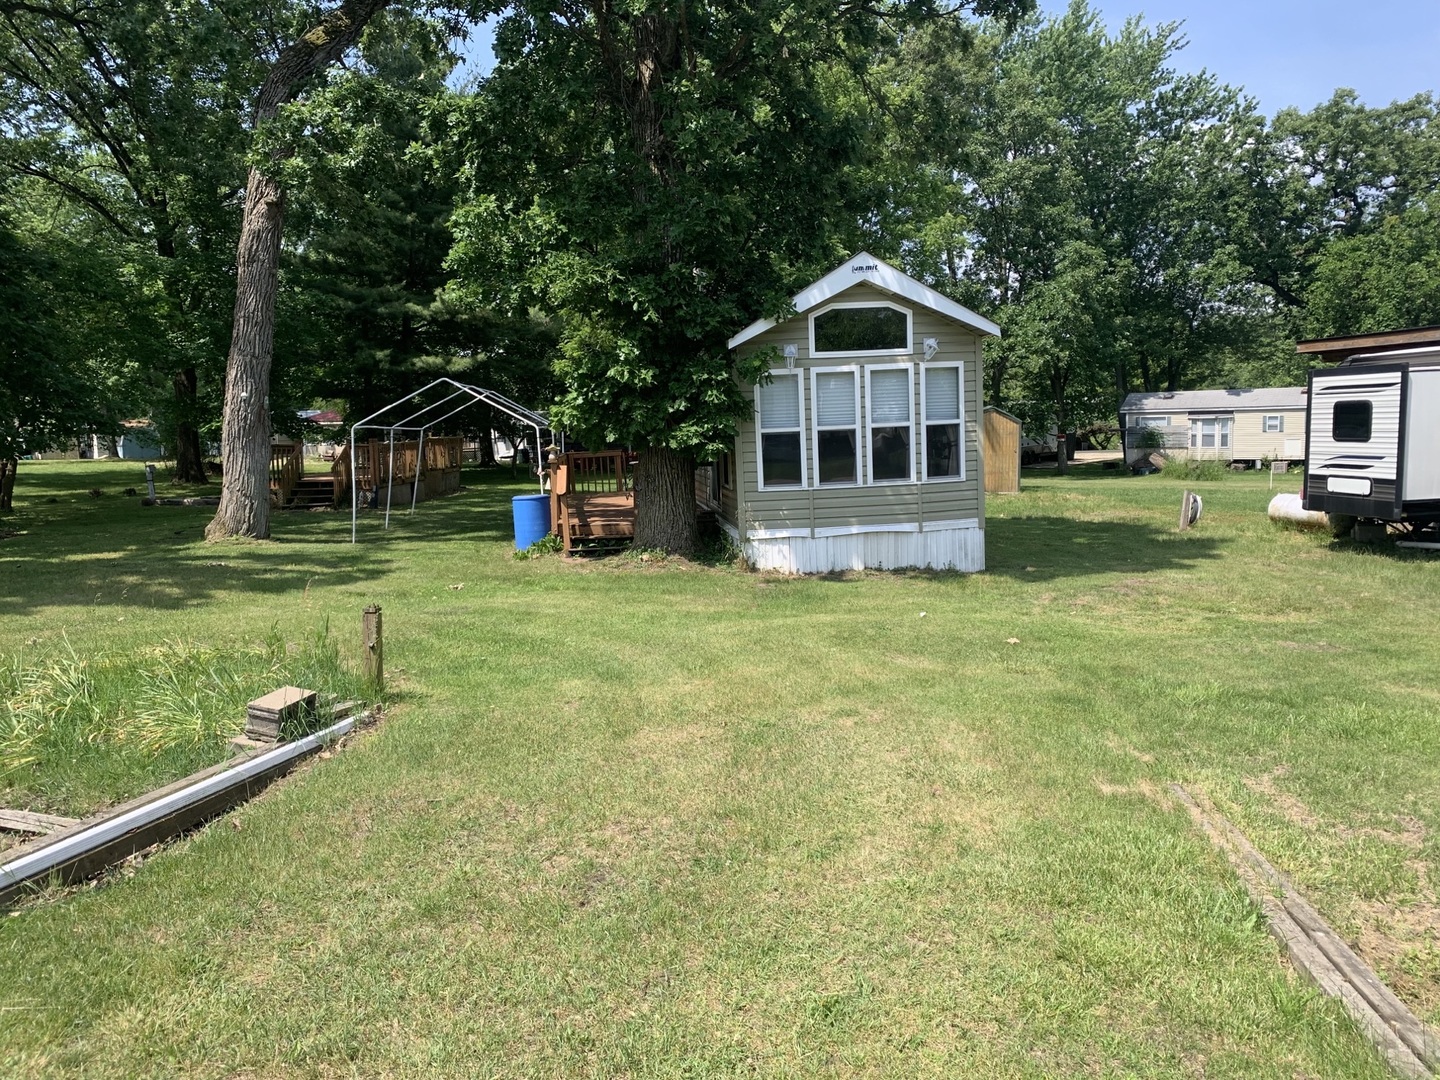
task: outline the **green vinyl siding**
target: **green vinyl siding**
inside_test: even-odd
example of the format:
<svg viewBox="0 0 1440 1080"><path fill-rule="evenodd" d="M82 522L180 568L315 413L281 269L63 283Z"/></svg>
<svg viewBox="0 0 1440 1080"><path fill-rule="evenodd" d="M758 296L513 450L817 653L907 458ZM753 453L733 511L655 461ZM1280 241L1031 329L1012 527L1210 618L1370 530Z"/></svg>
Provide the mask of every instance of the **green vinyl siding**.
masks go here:
<svg viewBox="0 0 1440 1080"><path fill-rule="evenodd" d="M774 349L773 367L784 368L783 352L785 345L797 346L796 368L805 380L803 445L811 487L760 490L753 407L741 423L737 440L738 525L743 529L850 528L983 518L983 483L980 454L980 432L983 419L981 337L967 327L862 283L842 294L844 303L875 301L900 302L913 312L912 353L907 357L826 357L810 360L808 315L800 315L764 333L745 346L746 351ZM923 342L926 337L937 338L939 350L931 363L962 363L964 380L964 447L965 479L815 487L813 408L809 369L855 365L863 368L908 361L914 370L912 413L912 477L922 477L924 433L920 370L912 366L923 361ZM867 402L862 388L859 419L862 448L862 475L868 478L870 465ZM753 386L741 389L753 406Z"/></svg>

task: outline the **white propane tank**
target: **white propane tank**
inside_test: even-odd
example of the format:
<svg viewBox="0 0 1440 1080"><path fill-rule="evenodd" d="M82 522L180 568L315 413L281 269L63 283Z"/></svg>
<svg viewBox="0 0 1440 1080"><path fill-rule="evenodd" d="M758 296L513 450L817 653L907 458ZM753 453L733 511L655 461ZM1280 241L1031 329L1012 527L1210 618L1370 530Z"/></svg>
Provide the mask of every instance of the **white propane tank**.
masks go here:
<svg viewBox="0 0 1440 1080"><path fill-rule="evenodd" d="M1282 493L1277 495L1269 502L1268 515L1273 522L1296 525L1307 528L1325 529L1329 527L1329 518L1324 512L1304 510L1302 496L1297 493Z"/></svg>

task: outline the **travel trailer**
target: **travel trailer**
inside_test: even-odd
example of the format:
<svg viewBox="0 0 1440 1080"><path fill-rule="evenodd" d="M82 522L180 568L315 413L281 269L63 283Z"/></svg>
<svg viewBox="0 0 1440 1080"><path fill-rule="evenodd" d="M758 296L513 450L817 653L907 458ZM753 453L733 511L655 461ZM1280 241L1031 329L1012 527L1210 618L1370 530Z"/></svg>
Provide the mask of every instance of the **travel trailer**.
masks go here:
<svg viewBox="0 0 1440 1080"><path fill-rule="evenodd" d="M1332 525L1350 519L1426 527L1440 525L1440 326L1299 343L1298 352L1338 361L1335 367L1310 371L1307 420L1307 465L1304 492L1304 509L1322 511L1331 516Z"/></svg>

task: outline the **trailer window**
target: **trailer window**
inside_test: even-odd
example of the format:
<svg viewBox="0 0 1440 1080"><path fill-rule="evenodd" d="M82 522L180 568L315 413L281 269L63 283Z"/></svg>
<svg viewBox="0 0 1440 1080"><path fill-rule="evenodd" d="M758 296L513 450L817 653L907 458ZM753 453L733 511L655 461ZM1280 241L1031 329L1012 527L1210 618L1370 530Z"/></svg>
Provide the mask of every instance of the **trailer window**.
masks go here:
<svg viewBox="0 0 1440 1080"><path fill-rule="evenodd" d="M1369 442L1371 438L1373 407L1372 402L1367 400L1339 401L1334 405L1332 419L1332 438L1337 442Z"/></svg>
<svg viewBox="0 0 1440 1080"><path fill-rule="evenodd" d="M802 452L802 390L799 374L794 372L771 372L771 382L756 386L760 451L760 485L762 489L777 487L803 487L805 482Z"/></svg>

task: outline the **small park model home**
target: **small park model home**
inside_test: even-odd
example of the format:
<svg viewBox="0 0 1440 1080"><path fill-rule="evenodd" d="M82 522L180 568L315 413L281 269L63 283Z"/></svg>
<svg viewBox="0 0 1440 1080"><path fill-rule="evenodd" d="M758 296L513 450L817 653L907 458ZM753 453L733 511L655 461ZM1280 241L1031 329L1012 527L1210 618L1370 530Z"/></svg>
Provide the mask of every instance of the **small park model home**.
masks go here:
<svg viewBox="0 0 1440 1080"><path fill-rule="evenodd" d="M1000 336L998 326L867 253L860 253L794 297L795 315L783 321L758 320L728 341L731 350L763 350L772 357L768 381L744 389L754 408L739 430L734 453L716 464L713 486L720 521L757 568L807 574L848 569L921 567L975 571L984 569L984 502L980 436L983 421L981 348L984 338Z"/></svg>

